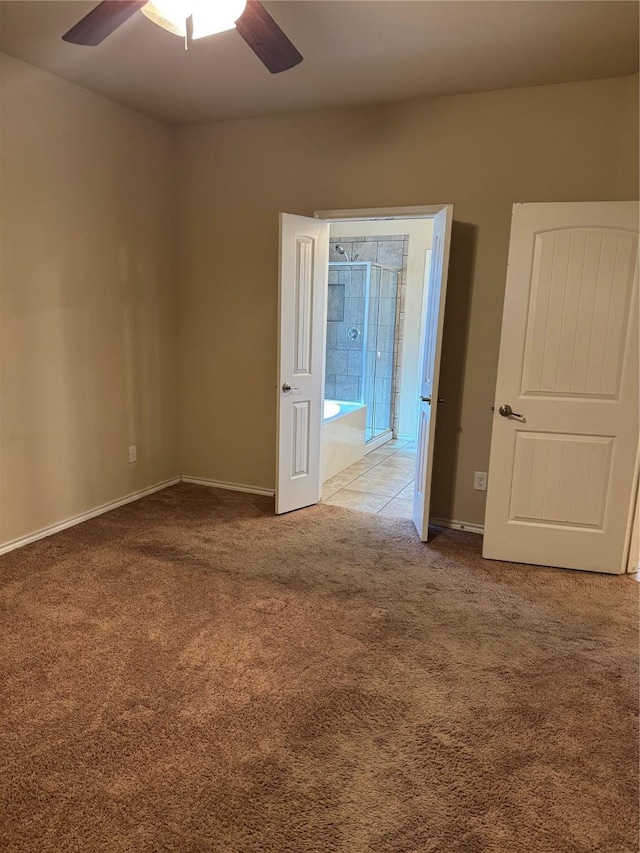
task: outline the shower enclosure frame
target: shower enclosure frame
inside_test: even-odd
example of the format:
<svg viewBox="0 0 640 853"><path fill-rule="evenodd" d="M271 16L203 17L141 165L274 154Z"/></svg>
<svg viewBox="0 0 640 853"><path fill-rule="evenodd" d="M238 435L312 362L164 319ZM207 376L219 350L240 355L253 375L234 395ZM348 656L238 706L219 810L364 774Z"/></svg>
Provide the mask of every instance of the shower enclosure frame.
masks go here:
<svg viewBox="0 0 640 853"><path fill-rule="evenodd" d="M399 291L402 268L395 267L374 261L349 260L351 261L330 261L328 265L329 270L349 268L351 275L354 267L365 267L365 281L364 296L365 314L363 322L362 365L362 390L360 403L366 405L365 383L367 375L367 359L369 336L369 315L371 303L370 297L371 285L371 272L373 267L391 272L398 276L397 285L394 326L394 344L397 330L400 301ZM369 445L373 442L382 442L393 435L393 410L395 398L398 350L394 345L391 373L390 408L390 426L379 434L375 436L375 400L372 415L371 437L364 442Z"/></svg>

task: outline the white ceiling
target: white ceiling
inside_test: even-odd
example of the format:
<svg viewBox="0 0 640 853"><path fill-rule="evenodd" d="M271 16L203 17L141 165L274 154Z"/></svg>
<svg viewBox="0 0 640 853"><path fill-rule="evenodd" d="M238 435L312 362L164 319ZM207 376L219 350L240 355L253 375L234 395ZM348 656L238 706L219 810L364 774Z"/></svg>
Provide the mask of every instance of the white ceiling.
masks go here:
<svg viewBox="0 0 640 853"><path fill-rule="evenodd" d="M5 52L170 124L187 124L297 111L330 106L392 102L417 97L488 90L625 75L638 71L638 3L633 0L534 0L307 0L266 0L265 6L305 57L302 65L278 75L271 75L234 30L196 42L185 52L182 40L154 25L139 12L98 47L82 47L62 42L61 35L97 4L83 0L4 0L0 4L0 48Z"/></svg>

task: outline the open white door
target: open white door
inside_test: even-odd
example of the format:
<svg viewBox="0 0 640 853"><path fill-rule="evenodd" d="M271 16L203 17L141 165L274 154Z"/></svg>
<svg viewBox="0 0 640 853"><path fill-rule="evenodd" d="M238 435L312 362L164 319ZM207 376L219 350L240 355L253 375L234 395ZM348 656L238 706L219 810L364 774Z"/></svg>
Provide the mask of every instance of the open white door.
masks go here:
<svg viewBox="0 0 640 853"><path fill-rule="evenodd" d="M446 205L434 216L434 224L430 275L426 298L425 327L421 357L421 396L418 427L416 472L413 511L413 520L422 540L427 542L428 532L433 455L441 349L453 209L453 205Z"/></svg>
<svg viewBox="0 0 640 853"><path fill-rule="evenodd" d="M621 574L627 565L638 447L639 417L638 334L638 202L521 204L514 206L499 361L489 473L483 554L486 558Z"/></svg>
<svg viewBox="0 0 640 853"><path fill-rule="evenodd" d="M322 491L321 464L322 414L324 394L324 360L329 243L329 224L319 220L282 213L280 217L279 362L278 367L276 513L282 514L320 501Z"/></svg>

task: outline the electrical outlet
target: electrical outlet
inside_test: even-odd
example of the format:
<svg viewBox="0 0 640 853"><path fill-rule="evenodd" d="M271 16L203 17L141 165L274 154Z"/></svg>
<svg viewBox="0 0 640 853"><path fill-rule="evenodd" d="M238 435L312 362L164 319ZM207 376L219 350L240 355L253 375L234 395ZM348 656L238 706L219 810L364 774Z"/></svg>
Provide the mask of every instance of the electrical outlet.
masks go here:
<svg viewBox="0 0 640 853"><path fill-rule="evenodd" d="M137 461L137 447L134 445L129 447L129 463L133 463Z"/></svg>
<svg viewBox="0 0 640 853"><path fill-rule="evenodd" d="M487 487L487 472L480 472L476 471L474 475L474 489L477 490L486 491Z"/></svg>

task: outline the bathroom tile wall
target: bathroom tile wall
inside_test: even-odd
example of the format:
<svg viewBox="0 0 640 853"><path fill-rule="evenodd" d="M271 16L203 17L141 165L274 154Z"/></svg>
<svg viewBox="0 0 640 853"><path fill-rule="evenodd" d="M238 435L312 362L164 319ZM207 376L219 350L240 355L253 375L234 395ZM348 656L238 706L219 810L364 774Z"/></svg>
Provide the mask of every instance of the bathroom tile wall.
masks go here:
<svg viewBox="0 0 640 853"><path fill-rule="evenodd" d="M368 403L368 427L382 429L386 427L382 394L393 396L393 430L397 433L398 421L398 400L402 362L402 344L409 235L393 235L370 237L332 237L330 247L330 261L344 262L347 258L335 250L336 243L343 245L350 260L372 261L401 269L398 299L384 288L388 286L383 278L382 293L371 293L372 300L382 299L380 309L383 326L378 333L378 376L384 378L377 388L378 416L374 425L372 400L364 400L365 387L372 383L363 383L363 369L369 373L373 371L373 351L368 352L366 362L363 358L363 327L358 325L364 318L364 292L365 270L357 267L343 270L332 267L329 274L329 301L327 339L326 398ZM358 340L349 340L346 332L354 327L361 331ZM377 301L371 301L372 317L377 311ZM347 351L348 355L346 362L339 353ZM370 328L369 343L373 340ZM373 396L373 388L366 396Z"/></svg>
<svg viewBox="0 0 640 853"><path fill-rule="evenodd" d="M329 277L325 394L325 398L353 402L362 401L363 391L363 359L365 300L365 273L366 267L362 266L342 269L330 268Z"/></svg>
<svg viewBox="0 0 640 853"><path fill-rule="evenodd" d="M336 243L344 246L349 256L349 260L372 261L401 269L408 250L408 235L394 235L390 236L360 237L331 237L329 260L341 262L347 260L345 256L338 253L335 248Z"/></svg>

